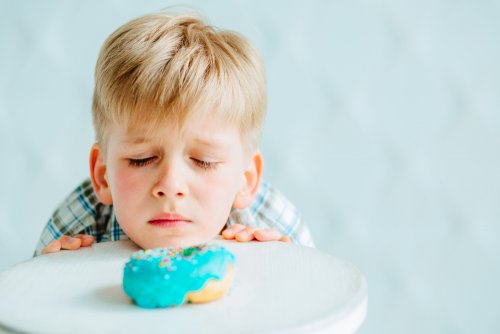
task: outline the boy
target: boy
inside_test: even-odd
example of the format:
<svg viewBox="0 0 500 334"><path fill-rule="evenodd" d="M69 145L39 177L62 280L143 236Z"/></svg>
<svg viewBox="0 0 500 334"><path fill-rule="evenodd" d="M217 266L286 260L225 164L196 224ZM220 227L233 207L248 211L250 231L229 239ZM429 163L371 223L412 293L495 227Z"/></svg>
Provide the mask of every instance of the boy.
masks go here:
<svg viewBox="0 0 500 334"><path fill-rule="evenodd" d="M313 245L309 232L294 207L277 191L261 180L263 161L258 145L266 107L266 86L263 65L259 54L247 40L233 32L215 30L196 16L159 13L135 19L116 30L104 43L97 61L92 111L97 140L90 152L90 178L77 188L56 210L42 233L35 255L88 246L95 242L130 239L142 248L173 246L182 247L209 241L222 232L223 238L241 241L290 241L309 246Z"/></svg>

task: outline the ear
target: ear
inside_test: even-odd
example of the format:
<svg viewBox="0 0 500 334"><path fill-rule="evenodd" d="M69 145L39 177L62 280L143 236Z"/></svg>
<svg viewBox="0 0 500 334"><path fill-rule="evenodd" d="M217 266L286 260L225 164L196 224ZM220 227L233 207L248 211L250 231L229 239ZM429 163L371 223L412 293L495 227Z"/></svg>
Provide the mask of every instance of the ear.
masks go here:
<svg viewBox="0 0 500 334"><path fill-rule="evenodd" d="M106 170L106 165L104 161L104 157L103 152L98 143L94 143L92 147L90 153L90 157L89 161L90 165L90 173L91 179L95 193L100 202L106 205L112 205L112 198L110 188L107 179Z"/></svg>
<svg viewBox="0 0 500 334"><path fill-rule="evenodd" d="M252 202L259 188L262 176L263 166L263 158L261 152L258 150L253 153L249 166L244 172L244 183L241 188L236 195L233 205L234 208L245 208L249 206Z"/></svg>

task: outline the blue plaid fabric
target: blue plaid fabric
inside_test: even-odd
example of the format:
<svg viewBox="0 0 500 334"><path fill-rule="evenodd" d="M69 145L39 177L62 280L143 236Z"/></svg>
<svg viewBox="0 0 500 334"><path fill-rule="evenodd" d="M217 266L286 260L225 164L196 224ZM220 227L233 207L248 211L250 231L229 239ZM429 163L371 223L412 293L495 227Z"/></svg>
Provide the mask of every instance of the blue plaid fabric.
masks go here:
<svg viewBox="0 0 500 334"><path fill-rule="evenodd" d="M87 179L70 194L56 209L43 230L35 251L34 256L40 255L42 249L46 247L50 242L64 235L73 236L79 234L85 234L94 236L96 242L124 240L129 239L117 222L112 205L105 205L99 202L94 192L91 182ZM267 182L263 181L253 202L248 208L232 210L228 219L227 227L237 223L247 226L254 226L258 228L272 228L284 235L289 236L293 243L315 247L309 230L302 220L300 212L276 189Z"/></svg>

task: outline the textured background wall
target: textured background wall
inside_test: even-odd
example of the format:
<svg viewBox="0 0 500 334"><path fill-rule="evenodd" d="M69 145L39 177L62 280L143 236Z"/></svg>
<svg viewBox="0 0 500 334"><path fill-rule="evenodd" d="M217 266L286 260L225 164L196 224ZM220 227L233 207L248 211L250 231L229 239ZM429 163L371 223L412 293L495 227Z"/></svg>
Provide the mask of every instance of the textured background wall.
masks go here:
<svg viewBox="0 0 500 334"><path fill-rule="evenodd" d="M268 71L269 91L269 111L262 148L267 158L266 177L302 209L320 249L355 263L367 276L370 292L369 314L361 333L500 333L500 265L500 175L500 6L498 0L458 1L443 0L317 1L261 1L194 1L189 3L206 14L215 25L244 33L262 51ZM166 1L2 1L0 7L0 270L31 256L37 239L52 210L75 185L87 176L87 156L93 137L90 114L94 64L102 42L115 28L132 18L174 3Z"/></svg>

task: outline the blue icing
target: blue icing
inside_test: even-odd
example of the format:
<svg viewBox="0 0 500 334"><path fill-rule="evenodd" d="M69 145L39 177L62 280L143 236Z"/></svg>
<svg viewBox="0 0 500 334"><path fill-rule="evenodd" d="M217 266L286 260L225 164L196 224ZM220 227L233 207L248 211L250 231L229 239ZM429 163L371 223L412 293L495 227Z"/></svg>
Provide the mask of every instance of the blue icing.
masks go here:
<svg viewBox="0 0 500 334"><path fill-rule="evenodd" d="M204 287L207 281L211 279L220 280L225 276L228 266L235 263L235 256L223 247L218 245L202 245L186 248L158 248L138 251L132 254L129 261L125 265L123 279L123 290L139 307L150 308L176 306L184 303L188 292L197 291Z"/></svg>

